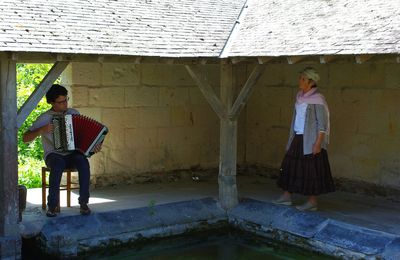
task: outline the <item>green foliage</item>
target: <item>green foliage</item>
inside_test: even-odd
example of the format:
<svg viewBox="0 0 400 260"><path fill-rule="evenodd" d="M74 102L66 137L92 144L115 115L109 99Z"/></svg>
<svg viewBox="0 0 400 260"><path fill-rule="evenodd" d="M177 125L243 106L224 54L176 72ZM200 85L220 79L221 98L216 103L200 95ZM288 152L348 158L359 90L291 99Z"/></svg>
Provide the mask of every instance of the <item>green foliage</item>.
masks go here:
<svg viewBox="0 0 400 260"><path fill-rule="evenodd" d="M19 184L25 185L28 188L34 188L41 187L41 169L43 165L43 161L42 159L38 160L33 158L25 157L23 163L20 162L18 168L18 178Z"/></svg>
<svg viewBox="0 0 400 260"><path fill-rule="evenodd" d="M43 159L43 151L40 138L36 138L35 140L28 144L23 143L22 138L23 135L29 128L39 115L48 110L51 106L46 102L45 96L39 103L37 107L32 112L25 121L18 132L18 157L19 167L18 165L19 184L23 184L29 188L37 187L41 186L40 172L41 168L44 164ZM53 64L17 64L17 103L18 109L21 107L51 68ZM55 83L59 83L58 79Z"/></svg>

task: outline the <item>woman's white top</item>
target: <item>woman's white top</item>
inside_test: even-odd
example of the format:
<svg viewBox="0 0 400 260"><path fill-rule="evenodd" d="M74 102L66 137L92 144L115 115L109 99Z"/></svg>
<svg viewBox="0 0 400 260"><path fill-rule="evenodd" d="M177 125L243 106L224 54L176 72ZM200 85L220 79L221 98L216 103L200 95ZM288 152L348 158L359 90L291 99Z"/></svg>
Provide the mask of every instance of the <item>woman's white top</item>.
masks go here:
<svg viewBox="0 0 400 260"><path fill-rule="evenodd" d="M299 104L296 103L295 107L296 113L296 115L294 125L294 130L296 134L303 134L304 132L305 121L307 105L308 105L307 103L303 103Z"/></svg>

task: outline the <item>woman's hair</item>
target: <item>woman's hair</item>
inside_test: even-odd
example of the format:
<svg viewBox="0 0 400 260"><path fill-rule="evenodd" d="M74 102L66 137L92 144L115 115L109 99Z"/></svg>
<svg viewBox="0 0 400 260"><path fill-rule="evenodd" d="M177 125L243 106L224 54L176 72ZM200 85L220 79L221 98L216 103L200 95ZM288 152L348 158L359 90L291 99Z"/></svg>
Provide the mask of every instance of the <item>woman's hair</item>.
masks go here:
<svg viewBox="0 0 400 260"><path fill-rule="evenodd" d="M68 94L68 92L66 88L58 84L53 84L49 90L47 91L46 95L46 99L47 103L49 103L53 102L60 96L67 96Z"/></svg>

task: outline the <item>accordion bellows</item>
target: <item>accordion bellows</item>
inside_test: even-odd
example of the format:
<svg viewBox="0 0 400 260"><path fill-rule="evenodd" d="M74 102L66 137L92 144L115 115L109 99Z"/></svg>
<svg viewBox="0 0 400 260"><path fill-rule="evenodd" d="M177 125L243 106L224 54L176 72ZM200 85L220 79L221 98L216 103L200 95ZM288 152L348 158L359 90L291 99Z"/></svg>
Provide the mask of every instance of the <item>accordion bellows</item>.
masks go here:
<svg viewBox="0 0 400 260"><path fill-rule="evenodd" d="M53 134L54 140L54 148L58 151L62 152L78 150L88 157L89 157L94 153L93 149L104 140L105 136L108 132L108 128L95 120L86 116L74 114L76 115L58 115L53 117L52 122L54 126L54 130Z"/></svg>

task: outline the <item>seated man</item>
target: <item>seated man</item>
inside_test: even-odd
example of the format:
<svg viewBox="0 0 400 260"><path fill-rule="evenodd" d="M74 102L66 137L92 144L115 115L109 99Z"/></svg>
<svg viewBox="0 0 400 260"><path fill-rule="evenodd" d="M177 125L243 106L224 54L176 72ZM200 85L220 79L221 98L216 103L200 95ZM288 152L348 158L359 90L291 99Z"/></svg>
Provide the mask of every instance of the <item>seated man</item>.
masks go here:
<svg viewBox="0 0 400 260"><path fill-rule="evenodd" d="M89 215L91 211L87 204L89 200L90 168L88 160L83 154L77 151L68 151L64 152L56 151L54 147L53 128L52 119L54 115L71 114L80 114L77 110L68 107L68 92L66 88L55 83L46 94L46 100L52 106L51 109L40 115L23 137L23 142L30 142L40 135L44 151L44 159L46 164L50 169L49 183L48 208L46 214L49 218L57 216L56 209L59 203L59 190L63 171L67 168L76 168L79 173L79 186L80 184L79 195L80 213L83 215ZM99 146L95 150L97 153L101 147Z"/></svg>

